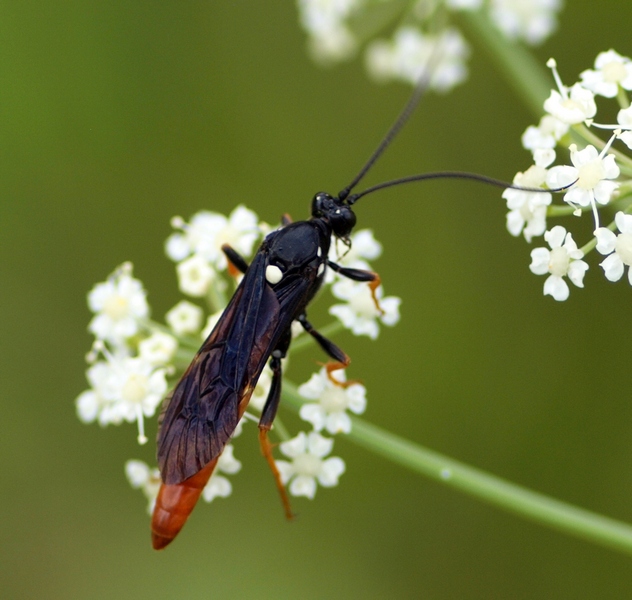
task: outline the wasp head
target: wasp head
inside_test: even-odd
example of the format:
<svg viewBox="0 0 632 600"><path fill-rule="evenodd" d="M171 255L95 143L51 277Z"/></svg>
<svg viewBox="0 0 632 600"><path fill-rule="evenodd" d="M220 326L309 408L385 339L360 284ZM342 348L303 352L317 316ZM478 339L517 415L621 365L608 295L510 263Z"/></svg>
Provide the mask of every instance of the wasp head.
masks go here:
<svg viewBox="0 0 632 600"><path fill-rule="evenodd" d="M324 192L319 192L314 197L312 201L312 218L321 220L327 223L331 228L335 236L348 243L350 233L356 223L356 216L347 203Z"/></svg>

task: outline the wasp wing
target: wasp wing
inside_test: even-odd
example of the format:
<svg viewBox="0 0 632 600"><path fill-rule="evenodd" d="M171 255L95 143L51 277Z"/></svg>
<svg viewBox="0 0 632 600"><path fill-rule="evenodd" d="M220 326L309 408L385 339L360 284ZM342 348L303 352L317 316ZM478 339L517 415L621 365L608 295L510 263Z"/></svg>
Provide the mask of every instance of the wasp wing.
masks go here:
<svg viewBox="0 0 632 600"><path fill-rule="evenodd" d="M297 307L301 305L310 282L307 278L296 278L285 282L278 296L265 279L266 255L259 251L219 321L178 383L166 408L158 436L158 461L163 481L168 484L178 483L197 473L208 463L219 456L232 435L245 409L262 370L275 345L294 319Z"/></svg>

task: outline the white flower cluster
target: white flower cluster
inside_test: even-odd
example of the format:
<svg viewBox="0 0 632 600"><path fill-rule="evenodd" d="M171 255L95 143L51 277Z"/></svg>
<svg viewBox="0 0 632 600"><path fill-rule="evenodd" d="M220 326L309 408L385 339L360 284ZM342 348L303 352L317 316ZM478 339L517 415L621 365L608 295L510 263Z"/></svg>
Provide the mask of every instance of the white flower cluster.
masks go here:
<svg viewBox="0 0 632 600"><path fill-rule="evenodd" d="M89 308L94 314L89 326L96 339L87 358L90 365L86 374L90 387L76 399L77 414L84 423L97 421L101 426L137 421L139 443L145 443L144 418L154 416L168 390L167 378L174 384L219 319L240 274L233 273L221 248L226 243L248 258L252 253L254 246L271 227L259 221L257 215L240 205L228 217L208 211L197 213L187 222L177 216L171 221L176 231L166 240L165 253L175 262L180 290L186 295L206 301L206 309L187 300L179 301L165 316L165 325L152 321L142 282L133 277L132 265L127 263L116 269L105 282L97 284L88 295ZM334 441L319 434L324 430L332 434L349 432L352 424L346 410L359 414L365 409L365 388L357 383L346 383L344 373L328 375L324 369L300 388L300 394L310 401L301 408L301 417L312 424L314 431L301 433L280 445L281 452L292 461L278 461L278 468L291 494L313 498L318 484L333 487L345 469L343 459L336 457L325 458L331 453ZM368 284L350 281L332 272L327 273L326 284L342 303L331 306L330 313L357 335L366 335L375 339L379 332L379 324L394 325L399 319L400 298L384 297L381 285L371 292ZM383 249L368 229L352 235L352 248L340 247L333 239L330 259L348 268L371 270L367 261L378 257ZM228 444L221 455L214 473L203 491L206 502L232 494L232 484L226 476L237 473L242 465L234 456L234 445ZM144 493L152 511L160 485L160 473L140 459L126 462L125 471L130 484ZM251 397L250 408L260 414L270 391L273 372L266 366ZM238 436L246 419L259 420L247 413L232 437Z"/></svg>
<svg viewBox="0 0 632 600"><path fill-rule="evenodd" d="M399 79L415 85L424 68L432 62L432 76L428 86L439 92L448 91L465 80L470 49L460 31L452 22L454 13L461 11L483 11L502 35L511 40L520 40L532 45L540 44L556 29L558 12L562 9L562 0L454 0L403 3L392 0L298 0L299 21L308 34L308 47L315 60L325 64L338 62L354 56L364 46L367 71L378 80ZM378 31L390 29L395 20L403 24L394 31L390 40L371 39Z"/></svg>
<svg viewBox="0 0 632 600"><path fill-rule="evenodd" d="M313 374L309 381L298 388L299 394L308 401L300 409L300 417L313 425L313 432L301 432L295 437L280 444L280 451L292 461L276 460L283 483L288 484L291 495L314 498L318 483L325 488L337 485L338 479L345 469L345 462L337 457L326 458L333 448L333 439L322 436L320 432L325 430L332 435L351 432L351 420L347 411L357 414L363 413L366 407L366 388L357 382L347 382L344 371L338 370L329 374L324 367L317 373ZM332 305L328 311L356 335L366 335L375 340L379 333L379 324L393 326L399 321L399 306L402 299L395 297L384 297L381 284L375 291L373 296L367 283L355 282L330 270L326 274L326 284L331 284L332 295L346 303ZM381 255L382 249L370 230L359 230L351 236L351 248L346 247L333 238L328 259L344 267L371 271L371 265L366 261L376 259Z"/></svg>
<svg viewBox="0 0 632 600"><path fill-rule="evenodd" d="M532 153L534 164L514 178L514 185L545 190L564 190L563 205L553 205L553 193L508 189L502 194L508 204L507 228L514 237L522 234L528 242L542 234L550 249L542 247L532 250L530 269L534 274L548 275L544 285L544 293L559 301L567 300L570 292L565 277L578 287L583 287L583 279L589 266L583 259L593 248L606 257L600 264L608 281L618 281L624 273L624 267L632 265L632 218L631 181L624 176L632 174L632 158L625 149L632 149L632 111L628 94L632 89L632 61L612 50L598 54L593 67L581 73L579 82L569 86L563 84L552 59L547 64L553 71L557 87L544 103L545 114L538 125L528 127L522 137L522 145ZM547 231L547 219L556 216L579 215L590 213L594 222L594 236L579 249L571 233L558 224ZM617 123L596 123L597 105L596 96L617 100L618 106ZM569 157L570 164L553 165L556 159L556 148L563 148ZM612 131L609 139L602 139L595 131ZM600 226L600 215L612 220L607 227ZM628 270L628 278L632 285L632 276Z"/></svg>

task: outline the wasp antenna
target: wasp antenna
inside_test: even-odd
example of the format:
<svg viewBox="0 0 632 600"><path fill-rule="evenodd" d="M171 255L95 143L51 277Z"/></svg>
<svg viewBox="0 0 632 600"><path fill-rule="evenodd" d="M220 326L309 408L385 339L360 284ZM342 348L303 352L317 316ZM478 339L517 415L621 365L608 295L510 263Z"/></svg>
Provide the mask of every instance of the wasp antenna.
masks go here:
<svg viewBox="0 0 632 600"><path fill-rule="evenodd" d="M443 172L423 173L405 177L377 184L359 193L347 197L347 204L352 205L362 197L379 190L404 184L420 181L435 179L466 179L498 187L507 188L528 192L545 193L555 193L562 192L573 186L578 180L574 181L564 187L549 189L524 187L497 179L486 176L473 173L456 171L441 171Z"/></svg>
<svg viewBox="0 0 632 600"><path fill-rule="evenodd" d="M359 172L349 185L346 186L338 195L339 200L345 200L353 189L367 173L407 122L427 90L433 73L433 67L437 62L441 53L441 43L437 42L408 101L399 115L382 140Z"/></svg>

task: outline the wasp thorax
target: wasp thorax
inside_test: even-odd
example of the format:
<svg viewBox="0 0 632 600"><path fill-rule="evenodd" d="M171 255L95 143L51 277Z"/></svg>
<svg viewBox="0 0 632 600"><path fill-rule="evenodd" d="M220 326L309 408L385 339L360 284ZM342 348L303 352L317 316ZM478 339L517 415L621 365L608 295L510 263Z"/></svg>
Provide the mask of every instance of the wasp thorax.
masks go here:
<svg viewBox="0 0 632 600"><path fill-rule="evenodd" d="M356 217L350 207L342 201L324 192L319 192L314 197L312 203L312 217L321 219L328 223L337 237L344 238L348 237L356 223Z"/></svg>

